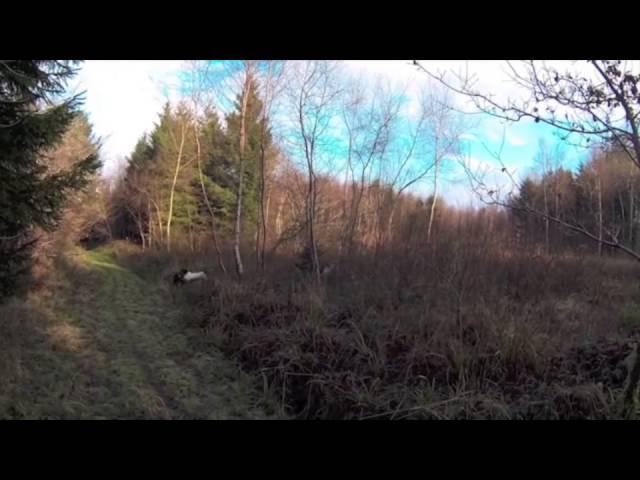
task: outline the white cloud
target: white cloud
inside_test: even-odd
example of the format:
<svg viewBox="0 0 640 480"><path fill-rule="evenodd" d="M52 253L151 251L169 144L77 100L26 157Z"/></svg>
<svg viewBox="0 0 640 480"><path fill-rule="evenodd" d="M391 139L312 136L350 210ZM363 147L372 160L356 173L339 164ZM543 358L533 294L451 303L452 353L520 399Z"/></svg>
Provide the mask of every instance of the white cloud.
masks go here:
<svg viewBox="0 0 640 480"><path fill-rule="evenodd" d="M137 140L145 131L149 131L167 98L174 100L176 96L177 76L183 61L96 61L90 60L85 62L71 88L86 91L84 108L93 124L95 133L104 139L103 156L105 163L105 174L109 175L115 172L117 161L131 152Z"/></svg>
<svg viewBox="0 0 640 480"><path fill-rule="evenodd" d="M398 87L408 87L412 84L415 84L417 79L425 75L419 72L412 66L410 60L386 60L380 61L346 60L342 62L344 66L354 74L362 74L370 77L377 76L390 80L393 86Z"/></svg>
<svg viewBox="0 0 640 480"><path fill-rule="evenodd" d="M116 160L129 154L141 134L150 129L167 97L173 100L177 97L178 73L184 61L117 61L86 61L75 82L74 87L87 91L85 107L95 128L96 133L104 139L105 172L114 171ZM414 67L411 60L392 60L370 61L348 60L341 62L349 73L363 76L372 82L377 78L389 81L393 87L404 89L409 100L405 106L405 113L409 115L417 112L420 90L430 83L428 76ZM478 77L478 86L498 93L502 96L513 96L518 94L518 87L508 80L506 63L502 61L428 61L420 61L424 67L434 72L449 71L463 72L467 69ZM513 134L507 136L507 142L515 146L525 145L526 141L523 137ZM486 132L490 140L499 141L502 135L495 126ZM554 66L565 67L571 62L548 62ZM466 137L471 140L472 134Z"/></svg>
<svg viewBox="0 0 640 480"><path fill-rule="evenodd" d="M445 73L447 80L455 83L456 75L466 76L465 75L473 76L477 79L476 87L481 90L496 93L501 98L522 96L522 89L513 83L509 78L509 68L505 61L482 61L440 60L436 61L430 60L419 60L420 65L432 73L437 74ZM408 86L408 94L417 98L420 88L430 84L429 76L412 64L413 60L391 60L387 61L343 61L347 69L357 74L372 74L388 78L396 86ZM459 105L465 103L458 98ZM560 62L561 65L568 62ZM559 62L549 62L557 64Z"/></svg>
<svg viewBox="0 0 640 480"><path fill-rule="evenodd" d="M87 90L85 107L94 125L97 134L105 138L104 152L107 161L106 170L110 171L113 167L114 159L128 154L141 134L150 128L167 96L172 99L176 98L177 73L183 65L182 61L118 61L86 61L75 83L78 88ZM374 61L346 60L341 62L349 73L360 75L373 82L376 77L388 80L392 86L404 89L410 100L405 107L405 114L416 113L420 90L429 84L429 77L412 65L412 60L386 60ZM452 72L476 75L478 88L496 94L498 99L521 98L527 93L508 79L509 68L505 61L446 61L420 60L421 65L433 72L449 72L448 77L453 80ZM546 63L561 70L570 68L586 75L593 75L593 69L583 62L551 61ZM506 141L513 146L526 145L526 139L519 135L508 134ZM489 140L499 141L502 134L495 127L487 132ZM459 105L465 102L459 96L455 101Z"/></svg>
<svg viewBox="0 0 640 480"><path fill-rule="evenodd" d="M489 140L489 141L498 145L498 147L504 138L505 144L517 147L525 146L530 143L527 137L526 131L526 126L518 124L514 124L506 123L494 118L489 117L484 119L482 124L484 128L480 132L481 137Z"/></svg>
<svg viewBox="0 0 640 480"><path fill-rule="evenodd" d="M489 170L495 168L492 163L484 159L474 156L468 156L463 160L466 166L473 171L479 171L477 170L484 171Z"/></svg>
<svg viewBox="0 0 640 480"><path fill-rule="evenodd" d="M460 135L460 139L470 141L477 141L478 139L474 134L466 133L462 133L464 134Z"/></svg>
<svg viewBox="0 0 640 480"><path fill-rule="evenodd" d="M482 126L484 127L481 132L482 133L481 137L489 140L490 142L495 143L499 146L503 140L510 143L509 140L509 129L514 127L496 118L488 117L483 119Z"/></svg>
<svg viewBox="0 0 640 480"><path fill-rule="evenodd" d="M109 174L115 171L117 160L129 154L142 133L150 130L167 97L173 100L177 98L178 73L184 65L182 61L86 61L75 83L75 88L87 90L85 108L94 126L96 134L104 138L105 173ZM411 115L417 112L421 90L431 84L428 75L414 67L411 60L367 61L347 60L340 62L348 74L363 76L365 81L375 83L377 77L388 81L393 88L403 89L409 99L403 113ZM478 78L478 89L496 94L498 99L523 98L527 93L509 80L507 63L500 61L435 61L425 60L420 63L432 72L455 71L462 73L467 69ZM532 146L535 135L530 126L517 124L506 126L495 118L485 118L482 124L464 134L461 138L471 142L485 142L495 149L505 134L505 146L520 147L512 162L505 160L509 166L522 161L523 151ZM569 68L587 74L591 68L583 62L574 65L570 62L553 61L546 63L562 70ZM473 156L470 160L472 166L481 167L489 163ZM454 97L456 105L460 106L466 102L460 97ZM452 190L456 196L461 195L461 185ZM481 156L483 148L474 143L474 148L479 147Z"/></svg>
<svg viewBox="0 0 640 480"><path fill-rule="evenodd" d="M506 141L510 144L514 146L523 146L528 144L527 140L517 135L510 132L507 132L506 137Z"/></svg>
<svg viewBox="0 0 640 480"><path fill-rule="evenodd" d="M485 130L485 134L487 138L493 142L501 142L503 138L504 134L504 132L493 126Z"/></svg>
<svg viewBox="0 0 640 480"><path fill-rule="evenodd" d="M478 196L472 191L467 180L463 179L454 181L444 182L443 181L441 193L448 205L460 208L474 207L481 206Z"/></svg>

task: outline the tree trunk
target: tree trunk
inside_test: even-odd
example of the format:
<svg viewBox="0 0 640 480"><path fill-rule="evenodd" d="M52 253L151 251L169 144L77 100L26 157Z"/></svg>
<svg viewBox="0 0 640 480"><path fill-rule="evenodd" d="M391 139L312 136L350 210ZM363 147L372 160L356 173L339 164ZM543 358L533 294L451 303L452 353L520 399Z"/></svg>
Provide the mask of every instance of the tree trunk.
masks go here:
<svg viewBox="0 0 640 480"><path fill-rule="evenodd" d="M626 215L625 204L622 191L620 191L618 195L618 200L620 207L621 218L621 222L623 238L628 235L625 235L625 230L624 226L627 224Z"/></svg>
<svg viewBox="0 0 640 480"><path fill-rule="evenodd" d="M244 184L244 156L246 141L246 114L249 94L250 76L246 71L242 97L240 124L239 147L239 175L237 196L236 214L234 232L234 255L237 277L242 278L244 271L241 255L240 247L241 231L243 194Z"/></svg>
<svg viewBox="0 0 640 480"><path fill-rule="evenodd" d="M164 237L163 226L162 213L157 202L154 201L154 205L156 209L157 218L158 222L158 238L156 239L156 243L159 247Z"/></svg>
<svg viewBox="0 0 640 480"><path fill-rule="evenodd" d="M630 176L629 185L629 244L632 249L634 248L634 218L635 214L634 207L633 178Z"/></svg>
<svg viewBox="0 0 640 480"><path fill-rule="evenodd" d="M199 138L199 132L196 130L195 134L197 151L197 159L200 183L204 201L209 213L211 221L211 226L212 238L217 257L218 266L226 276L227 272L224 264L218 240L215 223L215 216L209 200L207 192L204 183L204 177L202 172L201 159L201 146Z"/></svg>
<svg viewBox="0 0 640 480"><path fill-rule="evenodd" d="M236 272L239 278L242 278L244 271L241 255L240 248L241 222L243 194L244 178L243 180L244 174L241 161L240 173L240 177L238 186L237 197L236 214L234 232L234 256Z"/></svg>
<svg viewBox="0 0 640 480"><path fill-rule="evenodd" d="M176 167L170 194L169 208L166 231L167 235L167 250L170 251L171 247L171 226L173 209L173 205L175 190L180 169L184 145L185 139L185 125L183 120L181 131L181 139L177 158L176 163Z"/></svg>
<svg viewBox="0 0 640 480"><path fill-rule="evenodd" d="M433 200L431 206L428 226L427 233L427 243L430 243L431 239L432 229L436 208L438 189L437 191L438 185L437 181L438 179L438 174L439 162L436 158L435 167L434 185Z"/></svg>
<svg viewBox="0 0 640 480"><path fill-rule="evenodd" d="M267 242L267 226L269 217L269 213L271 196L271 189L267 188L266 200L266 204L264 209L263 220L263 231L261 251L261 265L262 271L264 274L265 266L265 254Z"/></svg>
<svg viewBox="0 0 640 480"><path fill-rule="evenodd" d="M149 198L147 198L147 215L148 221L149 231L147 235L147 243L148 247L151 247L154 237L153 232L154 228L153 215L151 208L151 203Z"/></svg>
<svg viewBox="0 0 640 480"><path fill-rule="evenodd" d="M313 171L309 172L309 183L307 217L309 241L310 245L309 244L312 258L313 271L317 282L320 283L320 268L314 229L315 211L316 189L316 184Z"/></svg>
<svg viewBox="0 0 640 480"><path fill-rule="evenodd" d="M545 253L548 254L550 253L550 242L549 233L550 229L549 216L549 209L547 191L547 183L545 178L543 185L543 191L545 214L545 220L544 218L545 226Z"/></svg>
<svg viewBox="0 0 640 480"><path fill-rule="evenodd" d="M354 178L352 189L351 216L349 227L348 248L347 252L350 257L354 251L354 244L356 235L359 229L360 210L365 188L365 173L363 170L359 185L357 185Z"/></svg>
<svg viewBox="0 0 640 480"><path fill-rule="evenodd" d="M265 203L266 181L266 169L265 162L266 158L264 142L266 118L263 122L261 133L260 158L260 223L258 226L256 234L256 257L257 265L263 273L265 268L264 257L267 233L266 220L266 207Z"/></svg>
<svg viewBox="0 0 640 480"><path fill-rule="evenodd" d="M271 187L267 189L266 207L265 210L265 222L268 226L269 219L270 217L269 212L270 214L270 205L271 201L272 187Z"/></svg>
<svg viewBox="0 0 640 480"><path fill-rule="evenodd" d="M282 219L281 221L282 208L285 202L284 196L280 202L277 209L275 221L275 227L276 235L279 239L281 235L282 231Z"/></svg>
<svg viewBox="0 0 640 480"><path fill-rule="evenodd" d="M142 248L143 251L145 248L145 241L146 241L143 227L142 222L138 219L136 222L138 227L141 240Z"/></svg>
<svg viewBox="0 0 640 480"><path fill-rule="evenodd" d="M130 208L126 206L126 209L132 217L138 229L138 235L139 233L143 251L145 248L145 242L146 240L143 226L143 222L139 215Z"/></svg>
<svg viewBox="0 0 640 480"><path fill-rule="evenodd" d="M554 186L555 208L555 218L561 218L560 214L560 210L559 195L557 181ZM556 248L561 243L562 237L558 233L558 229L554 225L554 243L556 244Z"/></svg>
<svg viewBox="0 0 640 480"><path fill-rule="evenodd" d="M194 242L193 227L193 220L191 214L191 209L189 208L188 207L187 211L189 223L189 247L191 252L194 252L195 248Z"/></svg>
<svg viewBox="0 0 640 480"><path fill-rule="evenodd" d="M599 177L597 181L598 203L599 229L598 256L600 257L602 256L603 226L603 220L602 201L601 180Z"/></svg>

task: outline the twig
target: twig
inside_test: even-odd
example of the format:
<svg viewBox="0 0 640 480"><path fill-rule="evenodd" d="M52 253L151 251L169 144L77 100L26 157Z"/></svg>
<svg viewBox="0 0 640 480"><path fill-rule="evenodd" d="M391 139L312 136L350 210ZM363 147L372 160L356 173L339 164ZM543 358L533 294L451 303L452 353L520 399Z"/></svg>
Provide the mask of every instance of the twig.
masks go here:
<svg viewBox="0 0 640 480"><path fill-rule="evenodd" d="M442 417L432 410L432 409L460 400L464 397L472 393L473 392L463 392L455 397L445 400L433 403L426 406L418 406L405 409L400 411L404 414L422 410L432 414L441 419ZM396 411L389 411L364 417L360 417L360 420L366 420L371 419L378 418L390 415L390 414L394 416L400 412Z"/></svg>

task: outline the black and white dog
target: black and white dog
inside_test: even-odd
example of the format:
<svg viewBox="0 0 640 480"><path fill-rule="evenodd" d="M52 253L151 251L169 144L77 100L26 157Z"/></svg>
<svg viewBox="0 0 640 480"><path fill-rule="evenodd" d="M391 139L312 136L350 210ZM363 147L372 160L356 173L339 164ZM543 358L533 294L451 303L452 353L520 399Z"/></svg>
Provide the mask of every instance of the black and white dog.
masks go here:
<svg viewBox="0 0 640 480"><path fill-rule="evenodd" d="M173 276L173 281L174 285L183 285L190 282L198 280L207 280L207 276L205 272L199 271L201 272L191 272L185 269L181 270Z"/></svg>

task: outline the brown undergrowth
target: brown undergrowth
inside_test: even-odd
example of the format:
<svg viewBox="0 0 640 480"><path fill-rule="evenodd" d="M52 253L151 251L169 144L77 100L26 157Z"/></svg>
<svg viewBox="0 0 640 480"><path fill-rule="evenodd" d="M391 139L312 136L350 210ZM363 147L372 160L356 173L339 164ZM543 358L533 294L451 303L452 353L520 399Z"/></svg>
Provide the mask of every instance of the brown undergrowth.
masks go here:
<svg viewBox="0 0 640 480"><path fill-rule="evenodd" d="M468 242L463 244L438 245L437 255L431 250L417 260L380 252L374 262L366 256L343 259L319 287L294 269L295 258L271 259L266 277L251 271L242 282L215 273L213 257L122 252L122 260L162 279L181 309L187 326L202 328L202 342L220 350L262 381L265 392L278 397L282 411L299 419L575 419L620 418L620 402L630 370L629 358L634 342L640 341L640 290L637 285L638 266L625 260L536 255L526 252L515 254ZM209 283L175 289L166 281L172 270L180 267L209 269Z"/></svg>

